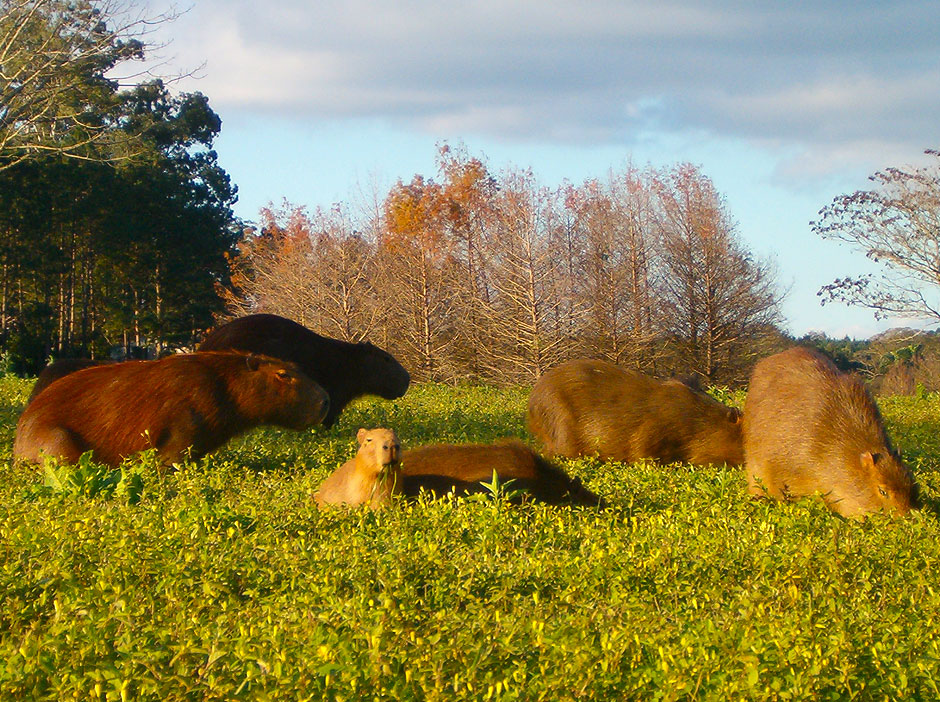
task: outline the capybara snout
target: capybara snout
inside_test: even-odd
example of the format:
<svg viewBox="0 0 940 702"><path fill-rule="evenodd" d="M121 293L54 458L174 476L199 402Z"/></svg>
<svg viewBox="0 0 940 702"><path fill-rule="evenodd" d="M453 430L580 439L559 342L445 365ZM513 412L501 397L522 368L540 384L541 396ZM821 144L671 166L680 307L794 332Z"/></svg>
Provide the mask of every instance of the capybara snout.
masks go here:
<svg viewBox="0 0 940 702"><path fill-rule="evenodd" d="M395 432L389 429L378 429L368 430L361 428L357 434L357 439L360 445L360 451L370 457L370 463L381 470L386 469L390 466L399 463L401 458L401 447L400 442Z"/></svg>
<svg viewBox="0 0 940 702"><path fill-rule="evenodd" d="M313 381L294 364L289 362L283 362L262 366L259 355L248 355L246 362L254 372L265 372L269 377L262 382L257 383L258 404L269 406L275 410L269 420L284 427L301 430L320 423L329 411L330 399L325 390Z"/></svg>

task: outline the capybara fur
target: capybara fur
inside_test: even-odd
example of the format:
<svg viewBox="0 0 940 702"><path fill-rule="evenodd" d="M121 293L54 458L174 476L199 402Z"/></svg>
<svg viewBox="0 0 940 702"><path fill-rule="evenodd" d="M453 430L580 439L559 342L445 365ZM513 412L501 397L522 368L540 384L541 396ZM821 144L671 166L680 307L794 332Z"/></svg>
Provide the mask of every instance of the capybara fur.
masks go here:
<svg viewBox="0 0 940 702"><path fill-rule="evenodd" d="M393 494L400 489L399 469L401 456L401 446L396 434L392 429L380 428L368 430L360 428L357 434L359 448L355 457L336 470L321 485L314 498L319 506L337 505L356 506L366 504L373 509L380 508L387 504Z"/></svg>
<svg viewBox="0 0 940 702"><path fill-rule="evenodd" d="M603 460L631 462L646 458L656 459L662 463L718 464L739 465L743 462L741 411L726 406L688 383L677 380L660 380L601 360L577 359L552 368L537 381L529 398L527 418L529 429L544 445L547 454L569 457L596 455Z"/></svg>
<svg viewBox="0 0 940 702"><path fill-rule="evenodd" d="M95 366L116 363L111 360L97 360L78 358L57 359L45 366L38 376L26 404L28 404L46 387L56 380L79 370Z"/></svg>
<svg viewBox="0 0 940 702"><path fill-rule="evenodd" d="M918 492L913 476L892 447L876 405L858 377L840 372L830 360L815 350L795 347L762 360L754 367L745 404L744 421L744 444L749 492L755 496L767 496L780 500L820 493L831 510L845 517L857 517L882 509L903 515L918 505Z"/></svg>
<svg viewBox="0 0 940 702"><path fill-rule="evenodd" d="M322 336L289 319L271 314L256 314L236 319L212 331L200 346L200 351L234 349L253 352L298 363L303 372L326 390L330 398L330 408L323 422L324 427L330 428L349 402L362 395L375 394L387 399L396 399L406 393L410 380L409 374L391 354L367 342L351 343Z"/></svg>
<svg viewBox="0 0 940 702"><path fill-rule="evenodd" d="M133 361L87 368L66 376L51 384L28 405L18 421L14 446L14 458L38 464L44 454L74 464L82 453L91 450L96 461L114 466L127 456L154 447L164 465L179 461L189 450L195 460L219 447L234 436L260 424L272 424L300 430L320 422L330 404L326 393L294 364L277 359L238 352L203 352L171 356L156 361Z"/></svg>
<svg viewBox="0 0 940 702"><path fill-rule="evenodd" d="M402 457L401 473L403 494L412 497L417 496L422 488L438 496L453 490L458 494L484 491L483 482L490 483L495 472L501 483L514 482L508 486L510 491L521 490L537 500L552 504L575 504L604 507L606 502L585 487L578 478L571 478L558 466L548 461L519 440L508 440L493 445L471 444L443 444L429 445L405 451Z"/></svg>

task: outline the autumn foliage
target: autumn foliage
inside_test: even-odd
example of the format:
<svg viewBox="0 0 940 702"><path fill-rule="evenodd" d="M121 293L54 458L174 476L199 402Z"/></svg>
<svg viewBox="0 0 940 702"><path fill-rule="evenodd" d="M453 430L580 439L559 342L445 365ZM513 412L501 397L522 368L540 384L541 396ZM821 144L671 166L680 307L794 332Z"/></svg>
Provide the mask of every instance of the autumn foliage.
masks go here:
<svg viewBox="0 0 940 702"><path fill-rule="evenodd" d="M661 170L629 166L605 179L547 188L531 170L510 168L495 176L481 159L446 145L439 149L437 179L419 175L397 183L363 216L352 216L348 205L313 212L288 203L262 210L259 228L247 234L232 265L233 287L226 292L231 313L270 312L290 317L322 333L353 341L368 337L389 350L420 380L483 380L491 382L531 382L557 363L578 356L598 357L653 374L692 373L710 382L733 383L742 380L753 357L774 341L780 296L770 264L756 259L742 246L723 200L707 177L689 163Z"/></svg>

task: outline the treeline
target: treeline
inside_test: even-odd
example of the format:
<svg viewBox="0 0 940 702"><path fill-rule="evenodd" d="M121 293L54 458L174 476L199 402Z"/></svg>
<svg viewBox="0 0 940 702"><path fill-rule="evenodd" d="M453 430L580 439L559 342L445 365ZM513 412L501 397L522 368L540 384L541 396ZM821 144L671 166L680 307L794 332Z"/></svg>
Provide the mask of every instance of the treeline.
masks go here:
<svg viewBox="0 0 940 702"><path fill-rule="evenodd" d="M711 181L693 165L641 169L629 166L602 179L548 189L528 170L511 169L493 175L482 160L445 145L439 151L437 178L416 177L396 185L362 214L354 217L346 206L312 212L290 205L262 210L259 227L246 235L232 264L233 287L225 292L231 315L268 311L288 316L326 335L351 340L369 338L392 351L419 380L527 383L564 359L581 356L599 357L657 375L694 374L708 383L741 384L756 358L781 346L779 292L773 267L746 250L725 204Z"/></svg>
<svg viewBox="0 0 940 702"><path fill-rule="evenodd" d="M833 339L817 333L807 335L799 339L799 343L817 347L829 355L841 369L858 373L868 381L873 391L883 395L911 395L923 392L940 392L940 332L919 330L908 328L895 328L863 340L851 339Z"/></svg>
<svg viewBox="0 0 940 702"><path fill-rule="evenodd" d="M0 46L4 60L0 77L0 345L4 370L34 374L48 358L64 356L106 356L114 346L161 348L191 344L224 307L216 287L227 283L228 263L241 233L231 209L236 191L210 147L222 124L201 93L173 95L160 79L123 89L106 75L119 61L143 57L143 44L111 32L99 8L89 3L25 2L12 4L0 18Z"/></svg>

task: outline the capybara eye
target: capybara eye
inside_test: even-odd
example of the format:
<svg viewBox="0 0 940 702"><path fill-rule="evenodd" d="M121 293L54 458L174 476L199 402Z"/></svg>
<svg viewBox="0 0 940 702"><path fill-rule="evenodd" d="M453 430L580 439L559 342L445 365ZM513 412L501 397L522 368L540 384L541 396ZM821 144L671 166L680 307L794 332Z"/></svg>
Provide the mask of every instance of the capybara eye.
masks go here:
<svg viewBox="0 0 940 702"><path fill-rule="evenodd" d="M885 489L879 486L878 490L882 497L887 497L887 493Z"/></svg>

